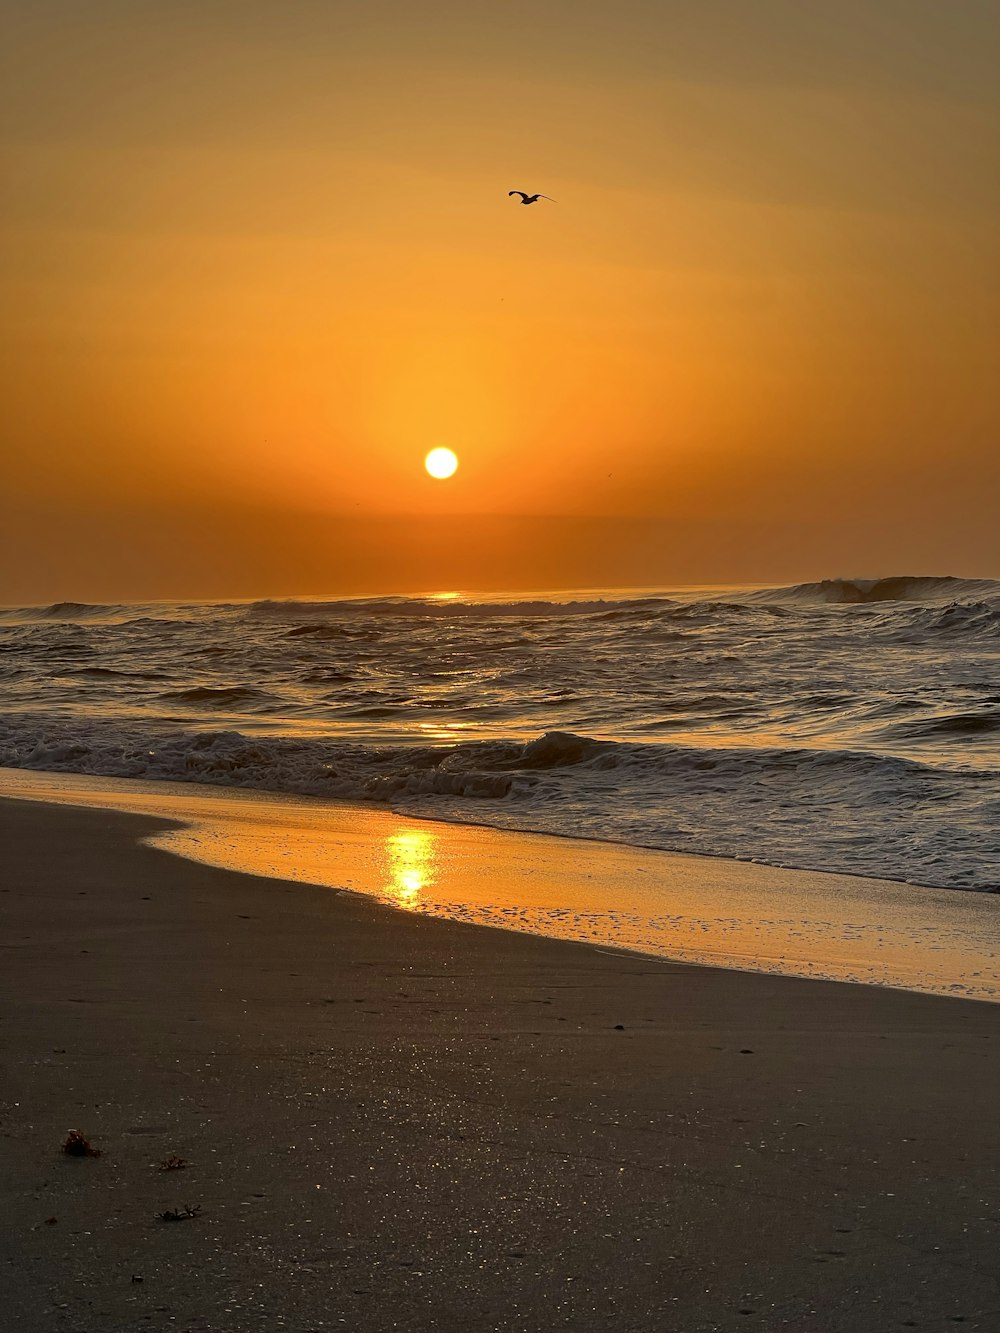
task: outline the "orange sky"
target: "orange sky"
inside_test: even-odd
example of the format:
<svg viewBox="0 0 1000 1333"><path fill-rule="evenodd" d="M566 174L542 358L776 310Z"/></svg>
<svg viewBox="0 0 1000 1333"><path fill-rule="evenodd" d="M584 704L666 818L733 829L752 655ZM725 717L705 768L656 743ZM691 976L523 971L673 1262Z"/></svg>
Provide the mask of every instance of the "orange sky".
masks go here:
<svg viewBox="0 0 1000 1333"><path fill-rule="evenodd" d="M634 0L496 4L274 0L4 0L4 435L0 465L0 600L203 595L767 579L916 571L1000 574L997 335L1000 331L998 10L984 3L929 0ZM423 454L441 443L462 458L454 480L434 483L421 472ZM560 202L524 208L505 196L509 187L546 191Z"/></svg>

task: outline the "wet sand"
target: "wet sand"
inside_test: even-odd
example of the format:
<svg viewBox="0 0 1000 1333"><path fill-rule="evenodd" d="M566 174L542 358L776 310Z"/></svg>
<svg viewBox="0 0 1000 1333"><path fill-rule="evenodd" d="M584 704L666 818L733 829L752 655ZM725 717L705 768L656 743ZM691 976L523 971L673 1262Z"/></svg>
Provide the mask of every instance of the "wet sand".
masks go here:
<svg viewBox="0 0 1000 1333"><path fill-rule="evenodd" d="M146 816L0 801L3 1085L0 1127L0 1272L8 1326L22 1330L430 1330L771 1330L996 1329L1000 1323L1000 1164L995 1126L1000 1094L1000 1010L994 1005L851 985L691 966L393 911L358 895L244 875L182 859L136 841L165 827ZM81 1129L103 1156L71 1160L58 1151L68 1129ZM158 1212L190 1205L201 1213L190 1221L160 1222ZM173 1153L191 1162L180 1172L155 1168Z"/></svg>
<svg viewBox="0 0 1000 1333"><path fill-rule="evenodd" d="M389 809L292 795L204 785L0 769L0 795L166 818L175 825L149 840L168 851L229 870L363 893L408 911L687 962L804 977L857 982L1000 1002L1000 896L959 891L600 842L409 817Z"/></svg>

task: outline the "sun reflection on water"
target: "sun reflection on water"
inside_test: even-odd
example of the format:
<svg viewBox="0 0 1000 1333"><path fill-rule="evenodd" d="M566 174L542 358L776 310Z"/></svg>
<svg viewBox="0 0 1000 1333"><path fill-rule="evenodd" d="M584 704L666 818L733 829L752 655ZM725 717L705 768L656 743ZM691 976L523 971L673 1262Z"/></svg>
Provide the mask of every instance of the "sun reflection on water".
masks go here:
<svg viewBox="0 0 1000 1333"><path fill-rule="evenodd" d="M383 890L393 904L400 907L412 909L417 907L422 893L434 883L436 876L435 834L416 830L389 835L385 841L388 880Z"/></svg>

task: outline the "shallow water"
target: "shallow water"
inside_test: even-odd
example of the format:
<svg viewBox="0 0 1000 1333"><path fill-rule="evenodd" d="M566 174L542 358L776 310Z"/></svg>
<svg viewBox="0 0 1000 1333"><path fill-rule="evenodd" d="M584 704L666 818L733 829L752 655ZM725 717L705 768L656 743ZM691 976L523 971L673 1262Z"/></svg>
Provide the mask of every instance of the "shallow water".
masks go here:
<svg viewBox="0 0 1000 1333"><path fill-rule="evenodd" d="M1000 899L845 876L778 869L729 861L405 818L385 811L313 799L197 789L170 783L41 775L0 769L0 795L126 811L176 820L184 826L152 836L148 841L173 853L231 870L364 893L392 907L484 926L505 928L698 964L802 977L856 982L980 1000L1000 1001Z"/></svg>
<svg viewBox="0 0 1000 1333"><path fill-rule="evenodd" d="M714 589L477 599L465 596L129 606L60 605L0 611L0 764L17 768L181 781L361 801L428 817L902 880L933 887L1000 889L1000 584L987 580L908 578L811 584L782 589Z"/></svg>

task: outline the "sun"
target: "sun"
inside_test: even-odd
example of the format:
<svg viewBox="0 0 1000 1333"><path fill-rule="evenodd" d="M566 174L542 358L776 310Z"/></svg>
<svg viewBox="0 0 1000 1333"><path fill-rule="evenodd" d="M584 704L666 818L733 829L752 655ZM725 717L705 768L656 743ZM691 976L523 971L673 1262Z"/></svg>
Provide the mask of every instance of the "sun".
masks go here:
<svg viewBox="0 0 1000 1333"><path fill-rule="evenodd" d="M424 464L426 470L430 476L436 479L448 479L455 473L459 461L456 454L448 448L438 447L430 451L425 457Z"/></svg>

